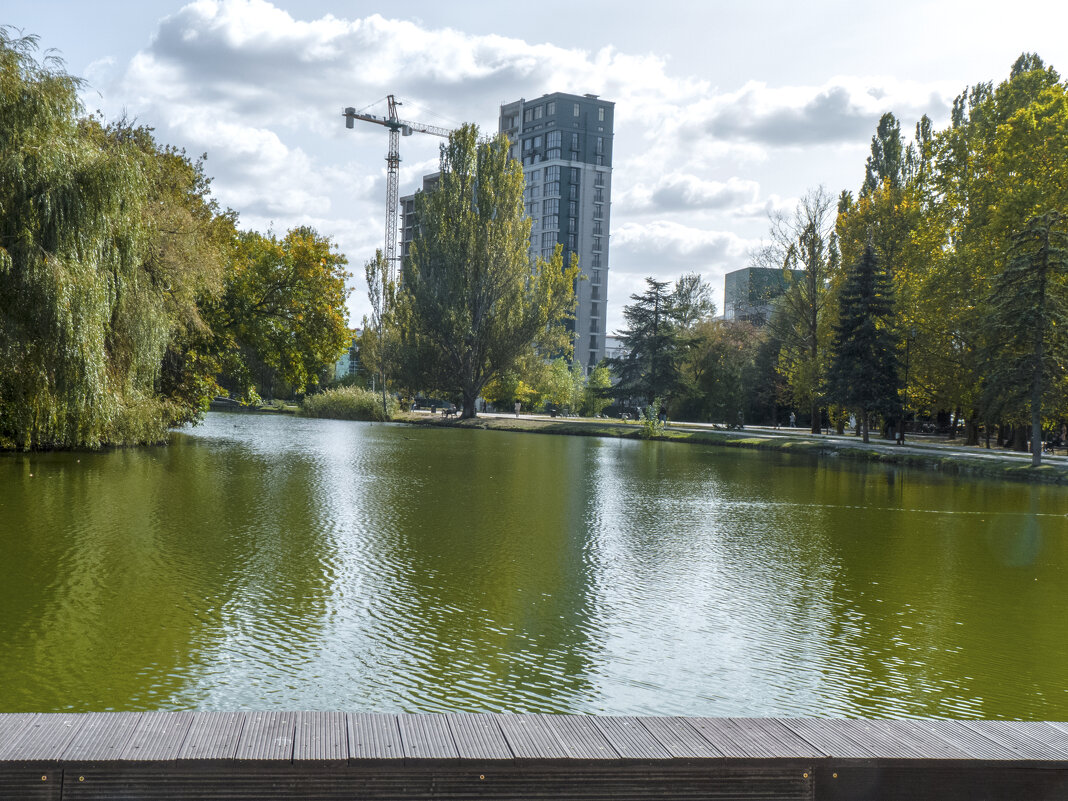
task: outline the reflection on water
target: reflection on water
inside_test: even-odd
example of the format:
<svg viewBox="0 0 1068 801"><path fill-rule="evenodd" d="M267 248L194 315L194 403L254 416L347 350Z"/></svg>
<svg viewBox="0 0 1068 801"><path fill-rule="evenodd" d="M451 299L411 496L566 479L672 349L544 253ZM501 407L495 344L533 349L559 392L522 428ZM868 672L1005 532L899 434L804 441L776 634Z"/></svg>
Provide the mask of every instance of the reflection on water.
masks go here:
<svg viewBox="0 0 1068 801"><path fill-rule="evenodd" d="M1068 689L1062 677L1068 651L1068 494L1063 489L960 481L872 466L820 466L803 459L680 445L211 414L205 425L176 435L170 448L75 454L3 455L0 465L0 711L269 707L387 711L494 710L650 714L905 716L1067 719Z"/></svg>

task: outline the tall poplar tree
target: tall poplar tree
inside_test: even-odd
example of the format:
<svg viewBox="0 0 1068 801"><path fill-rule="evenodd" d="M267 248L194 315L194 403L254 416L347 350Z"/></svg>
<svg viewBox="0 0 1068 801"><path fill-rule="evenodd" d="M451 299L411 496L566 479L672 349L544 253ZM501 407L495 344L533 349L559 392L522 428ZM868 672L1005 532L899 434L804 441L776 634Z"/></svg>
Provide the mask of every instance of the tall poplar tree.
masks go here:
<svg viewBox="0 0 1068 801"><path fill-rule="evenodd" d="M489 381L512 367L537 344L547 353L570 351L570 338L562 324L573 316L575 302L574 285L579 275L576 257L565 267L559 246L550 261L528 256L531 221L523 212L524 179L521 164L508 158L508 140L504 135L480 141L477 126L467 124L452 133L441 151L439 187L419 195L417 201L418 229L404 266L397 315L402 327L403 353L419 355L418 371L427 376L427 389L439 389L462 396L462 418L476 417L475 401Z"/></svg>

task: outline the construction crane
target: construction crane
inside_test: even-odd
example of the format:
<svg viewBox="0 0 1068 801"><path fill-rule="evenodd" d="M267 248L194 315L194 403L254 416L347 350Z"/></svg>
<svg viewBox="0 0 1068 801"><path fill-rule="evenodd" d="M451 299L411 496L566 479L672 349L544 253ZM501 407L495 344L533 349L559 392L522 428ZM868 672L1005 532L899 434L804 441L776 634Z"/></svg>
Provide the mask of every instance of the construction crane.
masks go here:
<svg viewBox="0 0 1068 801"><path fill-rule="evenodd" d="M389 129L389 150L386 158L387 164L387 182L385 248L384 252L391 280L396 280L398 261L397 253L399 190L399 171L400 157L399 148L400 136L409 136L416 131L447 138L450 133L449 129L411 121L399 119L396 108L401 105L391 93L387 98L389 117L384 117L358 112L352 107L346 107L343 112L346 128L353 129L356 119L381 125Z"/></svg>

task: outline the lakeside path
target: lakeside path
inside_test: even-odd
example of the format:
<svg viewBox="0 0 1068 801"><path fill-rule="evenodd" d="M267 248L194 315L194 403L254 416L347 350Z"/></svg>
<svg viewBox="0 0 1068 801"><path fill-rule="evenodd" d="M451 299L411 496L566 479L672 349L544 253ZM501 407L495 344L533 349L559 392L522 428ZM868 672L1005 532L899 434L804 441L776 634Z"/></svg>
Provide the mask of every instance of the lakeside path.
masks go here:
<svg viewBox="0 0 1068 801"><path fill-rule="evenodd" d="M853 435L815 434L800 428L748 427L742 430L730 430L708 423L670 422L658 440L685 443L809 454L818 458L844 458L932 470L952 475L971 475L1043 483L1068 484L1068 456L1044 454L1042 466L1032 468L1030 454L991 448L966 446L940 438L917 435L900 445L874 436L867 445ZM636 439L640 437L638 423L607 419L581 418L553 418L547 415L483 413L473 420L460 421L433 416L426 411L400 414L395 420L402 423L577 436L594 436Z"/></svg>

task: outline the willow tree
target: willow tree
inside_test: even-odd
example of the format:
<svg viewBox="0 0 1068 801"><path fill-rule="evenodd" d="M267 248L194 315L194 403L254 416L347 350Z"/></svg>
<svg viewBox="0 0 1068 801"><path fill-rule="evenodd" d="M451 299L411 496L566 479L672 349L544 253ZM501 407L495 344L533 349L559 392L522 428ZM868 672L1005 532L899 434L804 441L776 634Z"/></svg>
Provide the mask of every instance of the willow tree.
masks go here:
<svg viewBox="0 0 1068 801"><path fill-rule="evenodd" d="M524 179L520 163L508 160L508 139L502 136L480 141L477 126L468 124L453 132L441 151L439 187L417 197L418 231L404 266L398 313L408 353L418 353L429 387L462 396L463 418L476 417L475 401L489 380L509 369L537 343L547 352L568 348L564 321L572 317L575 302L574 285L579 273L576 258L565 268L559 246L550 261L528 256L531 222L522 212Z"/></svg>
<svg viewBox="0 0 1068 801"><path fill-rule="evenodd" d="M140 213L147 186L138 159L128 146L79 120L78 81L53 60L37 61L35 37L14 38L0 28L0 231L0 441L8 447L43 448L154 440L162 436L169 421L154 386L170 333L159 292L140 268L145 236Z"/></svg>

